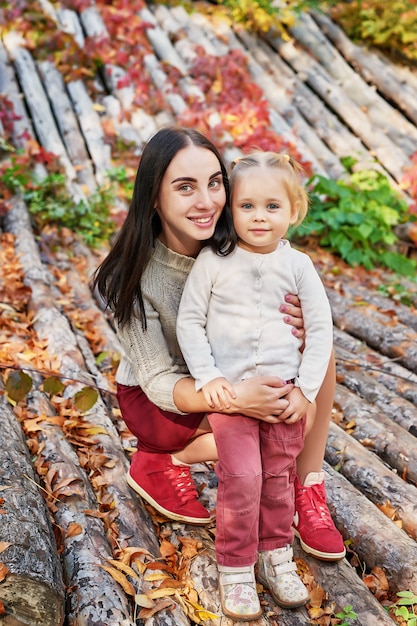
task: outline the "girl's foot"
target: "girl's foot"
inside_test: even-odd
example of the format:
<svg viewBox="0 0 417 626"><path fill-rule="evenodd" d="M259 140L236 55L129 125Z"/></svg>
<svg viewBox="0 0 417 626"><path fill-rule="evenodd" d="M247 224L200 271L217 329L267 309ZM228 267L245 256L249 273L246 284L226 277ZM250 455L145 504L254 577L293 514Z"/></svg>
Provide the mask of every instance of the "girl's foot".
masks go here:
<svg viewBox="0 0 417 626"><path fill-rule="evenodd" d="M262 614L262 610L256 588L256 582L254 572L254 566L237 567L218 566L219 574L219 589L222 608L224 615L236 621L249 621L258 619Z"/></svg>
<svg viewBox="0 0 417 626"><path fill-rule="evenodd" d="M268 588L273 598L278 605L285 608L293 608L305 605L309 599L309 594L307 589L298 576L296 569L296 565L293 561L293 550L288 544L286 547L260 552L258 559L258 579L264 586Z"/></svg>

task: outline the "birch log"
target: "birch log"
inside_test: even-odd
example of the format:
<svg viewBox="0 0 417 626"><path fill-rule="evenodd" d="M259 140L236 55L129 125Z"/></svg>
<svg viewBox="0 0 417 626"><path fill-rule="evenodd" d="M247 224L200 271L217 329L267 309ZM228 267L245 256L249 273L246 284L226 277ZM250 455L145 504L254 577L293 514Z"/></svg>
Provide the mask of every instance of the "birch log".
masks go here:
<svg viewBox="0 0 417 626"><path fill-rule="evenodd" d="M64 587L59 558L48 511L40 492L20 425L4 395L0 395L0 500L1 504L0 543L6 547L0 554L0 560L8 569L7 575L0 585L0 600L4 603L7 614L4 621L15 619L16 623L34 626L60 626L64 621Z"/></svg>
<svg viewBox="0 0 417 626"><path fill-rule="evenodd" d="M389 519L345 478L333 469L329 464L325 463L325 478L328 504L336 524L345 538L351 540L350 549L354 551L365 564L369 571L378 566L383 569L388 579L392 591L410 590L417 594L417 543Z"/></svg>
<svg viewBox="0 0 417 626"><path fill-rule="evenodd" d="M335 424L331 422L326 448L325 459L333 466L337 466L339 472L349 480L356 488L372 502L381 507L387 504L390 513L400 519L404 530L413 539L417 539L417 489L414 485L406 483L394 472L378 459L374 453L368 450Z"/></svg>

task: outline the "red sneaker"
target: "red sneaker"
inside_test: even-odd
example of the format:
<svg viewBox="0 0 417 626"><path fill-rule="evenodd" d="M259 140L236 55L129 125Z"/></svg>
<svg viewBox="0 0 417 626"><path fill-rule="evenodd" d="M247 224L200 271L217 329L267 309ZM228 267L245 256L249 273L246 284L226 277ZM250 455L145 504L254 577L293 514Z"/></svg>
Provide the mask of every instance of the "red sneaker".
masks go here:
<svg viewBox="0 0 417 626"><path fill-rule="evenodd" d="M198 500L198 495L191 475L189 466L178 466L173 464L170 453L149 453L138 450L133 456L129 471L126 476L127 482L138 494L158 511L170 519L186 523L200 525L209 523L212 519L208 510L203 507Z"/></svg>
<svg viewBox="0 0 417 626"><path fill-rule="evenodd" d="M308 474L302 486L297 475L295 481L295 512L293 524L294 533L300 540L301 546L305 552L311 554L319 559L327 561L334 561L342 559L346 552L342 536L335 526L327 506L323 472Z"/></svg>

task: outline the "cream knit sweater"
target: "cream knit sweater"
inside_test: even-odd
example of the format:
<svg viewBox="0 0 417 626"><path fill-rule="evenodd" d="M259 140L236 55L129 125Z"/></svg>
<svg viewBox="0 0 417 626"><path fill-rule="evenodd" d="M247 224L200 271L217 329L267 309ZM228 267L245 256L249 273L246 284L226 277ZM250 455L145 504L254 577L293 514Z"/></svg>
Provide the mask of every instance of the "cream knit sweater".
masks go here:
<svg viewBox="0 0 417 626"><path fill-rule="evenodd" d="M123 352L116 376L117 382L128 386L139 385L151 401L164 410L180 413L173 400L173 390L176 383L182 378L189 376L176 336L176 322L179 304L185 281L194 262L193 258L183 256L171 251L158 240L156 240L153 254L143 275L142 287L147 323L147 329L143 331L139 316L134 317L123 328L117 327L117 333L122 346Z"/></svg>

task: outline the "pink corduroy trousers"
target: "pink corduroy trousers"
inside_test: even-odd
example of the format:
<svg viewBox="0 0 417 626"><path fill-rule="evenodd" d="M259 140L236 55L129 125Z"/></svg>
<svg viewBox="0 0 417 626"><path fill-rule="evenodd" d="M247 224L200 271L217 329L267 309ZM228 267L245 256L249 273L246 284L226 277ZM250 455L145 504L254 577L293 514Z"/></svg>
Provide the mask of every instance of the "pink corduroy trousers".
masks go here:
<svg viewBox="0 0 417 626"><path fill-rule="evenodd" d="M256 562L258 552L282 547L293 542L292 522L294 511L294 482L296 470L296 458L303 446L305 425L305 418L294 424L279 423L272 424L240 415L228 415L212 413L208 417L215 437L219 460L215 468L218 479L218 488L216 522L216 553L218 565L234 567L250 565Z"/></svg>

